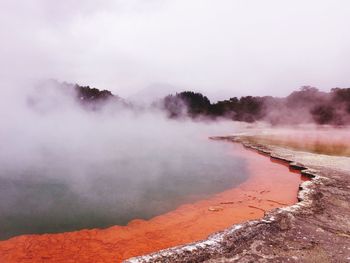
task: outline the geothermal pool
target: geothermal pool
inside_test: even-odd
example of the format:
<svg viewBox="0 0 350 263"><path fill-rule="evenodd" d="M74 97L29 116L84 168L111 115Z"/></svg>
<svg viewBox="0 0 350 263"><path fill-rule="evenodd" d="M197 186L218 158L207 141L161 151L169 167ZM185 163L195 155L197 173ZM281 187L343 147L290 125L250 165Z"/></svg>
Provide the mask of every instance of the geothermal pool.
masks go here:
<svg viewBox="0 0 350 263"><path fill-rule="evenodd" d="M202 138L197 138L197 143L179 146L171 144L154 145L150 148L145 147L135 148L131 151L120 154L125 149L117 149L109 151L109 155L98 158L89 158L89 162L85 161L86 156L82 155L60 156L46 156L43 162L39 162L22 170L18 168L21 164L15 167L11 167L6 170L6 166L1 166L0 183L0 239L4 240L17 235L64 232L82 229L105 228L114 225L125 225L133 219L148 219L175 209L181 204L190 203L206 198L216 193L235 187L246 180L248 176L247 165L245 159L238 155L232 155L232 145L227 143L214 141Z"/></svg>
<svg viewBox="0 0 350 263"><path fill-rule="evenodd" d="M131 257L148 253L169 247L204 239L210 234L228 227L233 224L263 217L264 213L278 207L286 206L297 202L297 193L299 184L304 180L298 172L290 170L286 164L272 160L254 151L244 149L241 145L223 142L206 141L212 152L209 160L200 154L195 158L184 153L186 157L184 163L199 164L199 160L209 162L204 170L192 165L183 171L199 171L196 175L188 175L189 181L184 174L175 181L168 178L169 183L164 179L161 184L154 181L151 187L145 189L152 189L158 192L140 195L141 204L157 210L158 215L147 220L137 219L131 220L125 227L115 223L111 228L84 230L54 234L34 235L23 235L0 242L0 261L21 263L40 262L118 262ZM35 217L26 210L28 218L35 219L46 223L46 229L64 221L64 215L58 218L48 217L48 211L43 218ZM70 213L77 216L76 221L67 221L75 223L77 228L81 228L77 220L85 221L82 215L92 213L92 209L73 211L70 205L66 205L58 210L63 212L65 207L71 208ZM137 204L131 207L135 217L138 211L140 215L152 216L152 211L147 213L147 207L140 208ZM118 220L118 211L110 207L114 213L102 213L102 208L97 209L99 217L106 216L110 221L113 217ZM119 187L125 196L135 196ZM157 189L156 186L166 186L165 190ZM51 193L45 192L45 197L52 197ZM127 205L118 203L120 208ZM185 185L188 181L192 189ZM23 224L23 220L18 217L18 221ZM80 204L75 201L71 200L75 205ZM54 225L46 220L53 220ZM13 233L18 230L13 226ZM222 192L215 193L212 189ZM87 220L95 223L100 221ZM32 221L28 226L34 223L40 224ZM175 189L182 194L177 194ZM199 178L204 178L205 182Z"/></svg>

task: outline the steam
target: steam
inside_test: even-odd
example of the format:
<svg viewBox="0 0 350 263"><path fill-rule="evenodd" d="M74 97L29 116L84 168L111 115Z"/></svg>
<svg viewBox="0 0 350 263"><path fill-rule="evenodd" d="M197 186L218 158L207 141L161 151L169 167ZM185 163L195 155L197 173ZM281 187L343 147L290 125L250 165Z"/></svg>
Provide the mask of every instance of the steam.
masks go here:
<svg viewBox="0 0 350 263"><path fill-rule="evenodd" d="M291 1L284 3L274 0L259 1L225 0L219 2L211 0L172 1L154 0L123 0L98 2L94 1L57 1L29 0L25 3L14 0L2 0L0 4L0 32L2 39L0 53L1 59L0 64L1 74L38 79L52 78L109 90L123 97L129 97L153 83L167 83L183 90L196 90L208 95L211 100L224 99L232 96L255 95L265 95L284 96L301 85L310 85L318 87L322 90L337 86L348 87L349 49L348 18L349 2L345 0L327 0Z"/></svg>
<svg viewBox="0 0 350 263"><path fill-rule="evenodd" d="M0 107L7 110L6 118L0 119L0 199L0 238L5 238L16 234L64 231L95 227L104 227L117 224L124 224L135 218L148 218L175 208L182 203L197 200L209 194L222 191L242 181L248 175L244 171L244 162L229 155L231 146L208 140L208 136L231 133L239 128L232 122L217 122L216 124L186 120L179 121L169 120L164 113L155 109L150 109L142 112L123 107L114 102L108 102L96 112L82 107L69 86L58 87L49 82L26 89L26 93L8 93L8 99L12 98L11 103Z"/></svg>

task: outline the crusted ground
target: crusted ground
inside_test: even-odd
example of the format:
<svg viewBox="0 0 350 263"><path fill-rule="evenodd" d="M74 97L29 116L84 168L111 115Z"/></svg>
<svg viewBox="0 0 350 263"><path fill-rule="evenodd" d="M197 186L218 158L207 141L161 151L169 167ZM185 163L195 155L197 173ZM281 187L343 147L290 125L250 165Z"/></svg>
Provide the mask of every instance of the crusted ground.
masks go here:
<svg viewBox="0 0 350 263"><path fill-rule="evenodd" d="M238 137L217 137L213 139L227 140L242 143L247 147L255 149L277 159L283 160L289 163L291 167L301 170L304 175L308 176L312 179L301 184L298 196L299 202L293 206L277 209L265 215L263 219L232 226L233 227L212 235L206 240L183 246L168 249L148 255L127 260L126 262L241 262L344 262L350 262L350 158L315 154L291 150L274 146L249 143L246 139Z"/></svg>

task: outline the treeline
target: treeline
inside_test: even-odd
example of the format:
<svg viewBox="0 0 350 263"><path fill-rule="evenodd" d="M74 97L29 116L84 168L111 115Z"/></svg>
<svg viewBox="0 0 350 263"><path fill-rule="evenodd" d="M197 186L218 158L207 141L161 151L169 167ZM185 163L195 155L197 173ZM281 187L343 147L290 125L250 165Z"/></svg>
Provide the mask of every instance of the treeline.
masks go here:
<svg viewBox="0 0 350 263"><path fill-rule="evenodd" d="M90 88L90 86L80 86L76 84L74 86L78 99L83 102L93 102L104 101L115 97L110 91L106 90L100 90L96 88Z"/></svg>
<svg viewBox="0 0 350 263"><path fill-rule="evenodd" d="M275 124L294 124L314 122L318 124L324 124L339 125L350 124L350 88L345 89L341 88L335 88L328 92L319 91L316 87L304 86L299 90L294 92L284 98L277 98L269 96L258 97L254 96L234 97L227 100L219 101L215 103L211 103L207 97L200 93L188 91L166 96L161 103L162 107L167 113L170 118L180 118L187 116L194 118L208 118L212 119L223 118L246 122L265 121Z"/></svg>
<svg viewBox="0 0 350 263"><path fill-rule="evenodd" d="M87 109L94 111L98 111L102 109L107 105L122 108L132 108L132 104L127 102L119 96L113 94L110 90L100 90L96 88L92 88L89 86L81 86L76 83L73 87L75 92L76 99L80 105Z"/></svg>
<svg viewBox="0 0 350 263"><path fill-rule="evenodd" d="M186 91L167 96L157 102L153 103L153 107L159 108L165 111L169 118L181 118L188 117L196 119L209 119L213 120L223 118L238 121L248 122L265 121L274 125L311 123L337 125L350 125L350 88L336 88L332 89L328 92L321 91L314 87L308 86L303 86L298 90L283 98L279 98L270 96L252 96L234 97L213 103L204 95L198 92ZM83 86L57 82L56 80L50 83L55 87L60 87L59 90L73 91L76 101L85 108L94 111L102 109L106 105L117 108L127 108L138 112L147 110L146 107L135 105L123 99L107 90L101 90L87 86ZM31 100L31 105L35 104L37 100L35 98Z"/></svg>

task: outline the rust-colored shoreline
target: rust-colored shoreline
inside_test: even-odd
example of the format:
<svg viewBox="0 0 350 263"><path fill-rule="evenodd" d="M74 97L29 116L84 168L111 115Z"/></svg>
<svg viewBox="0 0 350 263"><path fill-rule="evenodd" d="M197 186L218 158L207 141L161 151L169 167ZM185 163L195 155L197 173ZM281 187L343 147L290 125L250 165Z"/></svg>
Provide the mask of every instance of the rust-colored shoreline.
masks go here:
<svg viewBox="0 0 350 263"><path fill-rule="evenodd" d="M278 207L286 206L296 203L298 188L303 179L300 175L295 176L296 171L292 171L280 161L275 160L271 162L264 156L250 150L244 150L241 145L235 145L232 154L238 154L245 158L250 175L248 179L239 186L215 195L210 198L190 204L183 205L168 213L153 218L147 221L143 220L133 220L126 226L115 226L105 229L95 229L55 234L33 235L25 235L16 237L0 242L0 262L8 263L15 262L118 262L128 258L152 252L169 247L188 243L206 238L208 235L238 223L263 217L264 213Z"/></svg>

